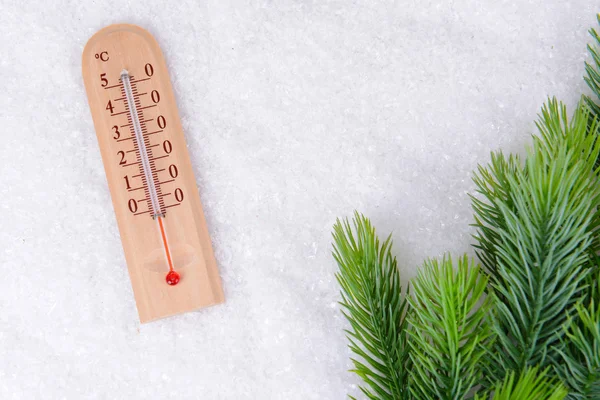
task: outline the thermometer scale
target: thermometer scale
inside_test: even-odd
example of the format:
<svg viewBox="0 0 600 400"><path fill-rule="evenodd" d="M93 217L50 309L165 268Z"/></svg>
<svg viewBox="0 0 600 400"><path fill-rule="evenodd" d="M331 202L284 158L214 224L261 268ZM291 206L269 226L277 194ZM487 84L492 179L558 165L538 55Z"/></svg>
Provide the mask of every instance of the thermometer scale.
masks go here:
<svg viewBox="0 0 600 400"><path fill-rule="evenodd" d="M156 40L146 31L134 25L119 24L109 26L96 33L85 46L82 59L83 77L131 280L140 320L144 322L223 302L223 295L219 276L199 197L198 192L165 62Z"/></svg>

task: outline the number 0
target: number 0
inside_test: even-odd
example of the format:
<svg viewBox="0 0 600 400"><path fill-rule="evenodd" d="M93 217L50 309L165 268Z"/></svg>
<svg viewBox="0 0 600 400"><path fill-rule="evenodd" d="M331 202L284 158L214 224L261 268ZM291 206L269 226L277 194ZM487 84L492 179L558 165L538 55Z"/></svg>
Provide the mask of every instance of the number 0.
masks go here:
<svg viewBox="0 0 600 400"><path fill-rule="evenodd" d="M163 148L166 154L170 154L172 151L172 146L170 141L169 140L165 140L163 143Z"/></svg>
<svg viewBox="0 0 600 400"><path fill-rule="evenodd" d="M133 213L136 213L138 209L138 207L137 203L135 199L130 199L128 202L128 206L129 210Z"/></svg>
<svg viewBox="0 0 600 400"><path fill-rule="evenodd" d="M150 77L153 76L153 66L149 63L148 62L145 66L145 72L149 78Z"/></svg>
<svg viewBox="0 0 600 400"><path fill-rule="evenodd" d="M171 164L168 169L169 174L172 178L176 178L178 175L178 170L176 166L177 165Z"/></svg>
<svg viewBox="0 0 600 400"><path fill-rule="evenodd" d="M157 123L159 128L164 129L166 126L166 121L164 117L165 116L160 115L157 119Z"/></svg>
<svg viewBox="0 0 600 400"><path fill-rule="evenodd" d="M181 201L185 198L184 197L182 190L180 188L176 188L178 189L175 189L174 194L175 197L178 202L183 202Z"/></svg>

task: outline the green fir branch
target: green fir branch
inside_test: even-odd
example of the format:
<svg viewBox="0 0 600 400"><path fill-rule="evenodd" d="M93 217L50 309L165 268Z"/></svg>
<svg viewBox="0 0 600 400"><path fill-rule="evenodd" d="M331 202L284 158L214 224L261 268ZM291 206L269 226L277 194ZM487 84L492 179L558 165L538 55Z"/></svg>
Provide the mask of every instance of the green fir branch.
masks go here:
<svg viewBox="0 0 600 400"><path fill-rule="evenodd" d="M451 257L446 255L440 262L436 260L428 260L420 270L412 285L412 295L408 300L412 311L408 314L410 355L413 365L411 373L410 389L414 399L423 400L432 399L449 400L470 398L473 390L482 380L486 354L492 337L491 328L487 317L491 306L491 298L484 295L488 279L481 269L465 256L459 258L455 270Z"/></svg>
<svg viewBox="0 0 600 400"><path fill-rule="evenodd" d="M343 312L352 327L346 332L354 355L354 370L363 380L362 392L368 399L462 399L472 397L481 382L488 394L477 393L475 400L559 400L567 397L575 400L600 399L600 187L598 183L600 146L598 117L600 113L600 34L591 28L593 43L588 46L592 61L586 64L586 82L596 98L584 96L570 121L565 106L552 99L543 108L537 126L539 132L525 158L494 152L488 166L478 168L474 178L478 195L472 198L476 231L474 248L484 270L465 257L458 259L456 270L450 257L426 262L414 282L414 296L403 296L397 263L391 252L391 235L381 244L369 219L355 212L353 223L338 220L334 227L334 256L339 266L336 276L341 287Z"/></svg>
<svg viewBox="0 0 600 400"><path fill-rule="evenodd" d="M594 43L587 46L589 52L592 58L592 63L585 62L586 76L583 78L598 100L600 100L600 36L595 29L590 29L589 33L594 38ZM585 96L586 103L590 109L592 119L597 119L600 115L600 107L592 98ZM600 13L597 16L598 23L600 23Z"/></svg>
<svg viewBox="0 0 600 400"><path fill-rule="evenodd" d="M481 400L488 398L492 400L562 400L566 398L568 391L560 382L548 375L549 368L539 372L539 367L526 368L516 380L516 374L512 371L509 372L502 382L498 382L494 387L492 396L477 396L476 399Z"/></svg>
<svg viewBox="0 0 600 400"><path fill-rule="evenodd" d="M501 378L511 371L521 374L528 367L538 365L544 368L554 363L559 357L557 349L563 326L584 294L585 282L594 253L598 248L598 215L599 193L594 165L600 150L596 135L587 135L588 109L580 105L571 121L567 120L566 107L552 99L544 108L538 126L540 132L521 167L515 157L506 158L500 152L492 157L492 164L487 168L480 168L475 181L482 198L473 200L477 230L475 247L491 277L491 286L497 299L493 325L497 336L492 353L488 383L493 379Z"/></svg>
<svg viewBox="0 0 600 400"><path fill-rule="evenodd" d="M555 364L555 368L561 378L569 389L569 400L600 399L600 265L598 241L600 237L596 232L595 236L596 242L592 248L591 255L594 260L591 264L592 273L587 280L587 287L584 298L576 306L576 314L568 316L568 320L564 327L564 335L557 347L560 357ZM590 34L595 41L587 46L592 59L592 63L585 62L586 75L584 79L596 98L600 100L600 36L595 29L590 29ZM588 142L598 134L598 119L600 115L600 106L590 97L584 95L584 99L590 111L588 122ZM594 147L588 144L581 144L590 149ZM596 158L596 168L600 163L600 159ZM589 153L585 160L594 156ZM600 24L600 13L596 17ZM593 172L598 177L598 169Z"/></svg>
<svg viewBox="0 0 600 400"><path fill-rule="evenodd" d="M407 309L406 299L402 295L402 288L396 259L391 252L392 243L391 235L381 244L369 220L356 212L352 227L348 220L335 222L333 235L334 241L333 255L339 266L339 271L336 276L341 288L343 312L353 329L346 331L350 348L359 358L353 360L355 373L361 377L366 385L360 388L368 399L408 399L408 373L410 366L407 341L405 316Z"/></svg>
<svg viewBox="0 0 600 400"><path fill-rule="evenodd" d="M522 169L520 157L514 155L504 156L502 152L491 153L491 163L486 167L480 165L473 179L476 185L476 191L481 198L471 196L475 222L474 226L478 228L478 233L475 237L477 241L474 245L477 257L495 282L501 278L498 271L497 249L501 242L500 232L509 229L498 204L503 204L509 208L514 208L512 196L512 186L509 181L510 176L513 180Z"/></svg>
<svg viewBox="0 0 600 400"><path fill-rule="evenodd" d="M600 156L600 141L597 134L600 128L599 121L594 118L590 118L591 112L580 102L570 122L569 120L566 107L553 99L542 108L541 119L535 122L541 136L533 136L534 151L539 151L546 160L553 160L561 153L573 153L572 163L581 164L581 175L589 178L594 186L599 186L598 178L600 171L600 165L595 164ZM600 209L600 192L596 191L591 194L593 204L590 216L592 219L588 228L592 241L588 249L590 270L595 270L600 263Z"/></svg>
<svg viewBox="0 0 600 400"><path fill-rule="evenodd" d="M575 400L585 400L600 399L600 281L597 271L593 276L589 292L589 296L581 303L576 306L577 313L571 318L568 325L565 329L565 336L561 339L560 358L556 366L559 375L565 384L569 387L570 391L568 398Z"/></svg>

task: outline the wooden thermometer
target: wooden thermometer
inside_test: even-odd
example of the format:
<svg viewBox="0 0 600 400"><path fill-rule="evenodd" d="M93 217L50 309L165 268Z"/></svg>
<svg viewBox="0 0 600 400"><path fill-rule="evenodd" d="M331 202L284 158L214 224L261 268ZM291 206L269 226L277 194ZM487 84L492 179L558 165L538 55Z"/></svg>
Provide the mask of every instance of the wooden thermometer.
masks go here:
<svg viewBox="0 0 600 400"><path fill-rule="evenodd" d="M195 181L165 61L156 40L146 31L134 25L119 24L109 26L96 33L88 42L83 52L82 65L84 81L132 284L140 321L145 322L219 303L224 301L220 280Z"/></svg>

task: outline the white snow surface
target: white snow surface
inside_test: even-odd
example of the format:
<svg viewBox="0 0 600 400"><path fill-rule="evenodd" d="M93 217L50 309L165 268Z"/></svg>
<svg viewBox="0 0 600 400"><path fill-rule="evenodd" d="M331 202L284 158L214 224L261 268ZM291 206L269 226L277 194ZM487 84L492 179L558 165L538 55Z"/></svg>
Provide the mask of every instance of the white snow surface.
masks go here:
<svg viewBox="0 0 600 400"><path fill-rule="evenodd" d="M589 0L458 1L191 1L0 1L0 399L343 399L348 393L361 397L343 331L348 325L340 312L335 263L331 256L331 228L337 217L350 216L355 208L370 217L382 236L392 232L403 280L409 281L424 258L471 252L472 216L468 194L473 191L472 170L489 160L489 151L523 152L534 130L534 120L547 96L556 95L572 108L586 90L583 78L589 27L594 27L599 4ZM106 25L123 22L137 24L155 34L167 61L225 291L226 304L143 325L139 322L81 75L81 54L88 37Z"/></svg>

